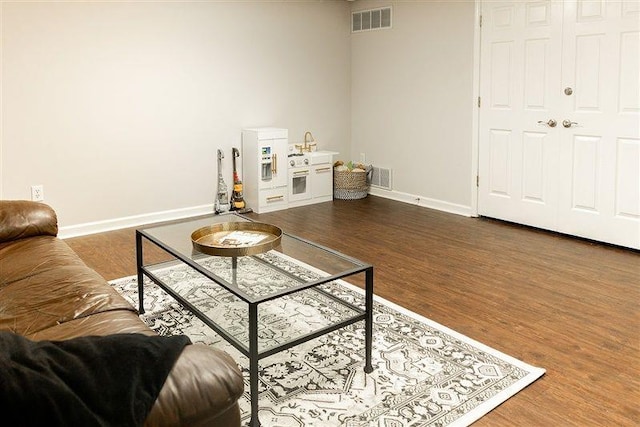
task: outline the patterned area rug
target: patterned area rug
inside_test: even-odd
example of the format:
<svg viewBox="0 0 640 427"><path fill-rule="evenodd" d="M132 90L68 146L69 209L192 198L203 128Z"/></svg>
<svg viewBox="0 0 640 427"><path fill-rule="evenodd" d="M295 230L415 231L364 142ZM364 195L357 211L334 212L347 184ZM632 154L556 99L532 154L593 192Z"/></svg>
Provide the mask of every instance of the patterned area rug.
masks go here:
<svg viewBox="0 0 640 427"><path fill-rule="evenodd" d="M364 374L364 322L360 322L264 359L260 360L260 419L263 426L274 427L305 426L381 426L430 426L469 425L543 375L545 370L531 366L380 298L375 297L374 310L373 374ZM259 344L262 349L283 341L293 334L301 334L348 314L330 299L315 291L306 291L259 306ZM240 402L243 426L249 426L250 408L247 359L150 281L145 283L145 314L140 317L161 335L186 334L194 341L222 348L234 357L245 374L245 394ZM247 309L245 304L186 266L171 266L158 272L165 282L173 283L194 303L242 341L247 342ZM242 258L254 272L256 293L272 284L290 281L292 276L274 277L274 271L264 274L264 263L257 259ZM364 308L364 292L343 280L324 285L322 289ZM322 274L287 258L277 256L269 260L290 273L307 277ZM135 276L111 282L115 288L137 308L137 284ZM230 271L229 259L212 257L202 262L224 275Z"/></svg>

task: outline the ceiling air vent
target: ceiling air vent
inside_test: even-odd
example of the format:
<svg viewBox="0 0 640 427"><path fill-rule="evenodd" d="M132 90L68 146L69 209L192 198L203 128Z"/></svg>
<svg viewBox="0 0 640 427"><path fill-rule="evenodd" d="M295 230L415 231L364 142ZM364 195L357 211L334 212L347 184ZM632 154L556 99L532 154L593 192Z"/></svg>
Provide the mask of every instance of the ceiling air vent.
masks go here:
<svg viewBox="0 0 640 427"><path fill-rule="evenodd" d="M385 8L380 8L360 11L352 13L352 32L358 32L382 29L391 28L391 19L392 21L391 7L383 7Z"/></svg>

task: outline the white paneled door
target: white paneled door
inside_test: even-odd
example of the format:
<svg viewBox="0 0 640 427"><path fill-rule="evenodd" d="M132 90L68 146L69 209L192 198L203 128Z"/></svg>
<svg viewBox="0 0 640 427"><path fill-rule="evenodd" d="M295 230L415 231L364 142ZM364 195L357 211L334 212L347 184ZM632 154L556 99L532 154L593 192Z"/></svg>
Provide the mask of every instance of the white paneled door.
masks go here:
<svg viewBox="0 0 640 427"><path fill-rule="evenodd" d="M640 1L584 1L566 0L562 1L537 1L483 2L482 9L480 89L479 181L478 214L639 249L640 248Z"/></svg>

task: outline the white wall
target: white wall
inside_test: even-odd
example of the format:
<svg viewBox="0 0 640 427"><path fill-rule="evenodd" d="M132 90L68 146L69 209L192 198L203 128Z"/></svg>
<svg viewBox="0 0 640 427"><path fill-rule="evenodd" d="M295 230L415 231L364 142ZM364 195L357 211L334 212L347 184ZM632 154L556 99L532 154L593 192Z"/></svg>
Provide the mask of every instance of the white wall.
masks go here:
<svg viewBox="0 0 640 427"><path fill-rule="evenodd" d="M240 132L243 127L269 125L289 128L291 142L300 142L306 129L312 131L321 148L348 153L350 134L350 83L349 2L312 0L305 2L4 2L0 4L2 21L2 132L0 142L0 199L29 199L31 184L44 184L45 201L55 208L64 231L96 222L102 225L124 218L152 219L153 213L192 212L212 207L216 185L216 148L224 148L227 184L231 179L231 146L240 146Z"/></svg>
<svg viewBox="0 0 640 427"><path fill-rule="evenodd" d="M351 157L356 160L365 152L367 163L393 169L393 192L378 192L382 195L411 202L420 197L419 204L463 214L472 214L472 155L473 151L472 128L474 102L473 85L474 34L475 5L473 1L360 1L351 4L354 11L391 5L393 17L392 29L355 33L351 37L351 76L352 80L351 129Z"/></svg>

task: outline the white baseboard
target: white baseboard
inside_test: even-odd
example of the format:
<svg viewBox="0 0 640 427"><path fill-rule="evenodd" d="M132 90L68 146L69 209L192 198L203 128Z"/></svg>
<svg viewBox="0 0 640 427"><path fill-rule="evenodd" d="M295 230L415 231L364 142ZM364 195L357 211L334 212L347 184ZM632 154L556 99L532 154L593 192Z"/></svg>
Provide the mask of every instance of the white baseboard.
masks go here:
<svg viewBox="0 0 640 427"><path fill-rule="evenodd" d="M57 236L63 239L82 236L160 222L186 218L213 213L214 209L213 204L139 215L61 227ZM372 195L446 212L469 217L475 216L471 207L395 191L391 191L371 187L369 193Z"/></svg>
<svg viewBox="0 0 640 427"><path fill-rule="evenodd" d="M371 187L368 194L394 200L423 207L437 210L455 214L468 217L476 216L470 206L466 206L429 198L396 191L392 191Z"/></svg>
<svg viewBox="0 0 640 427"><path fill-rule="evenodd" d="M59 229L58 237L64 239L115 230L160 222L180 219L213 213L214 209L213 204L199 206L133 216L87 223L63 227Z"/></svg>

